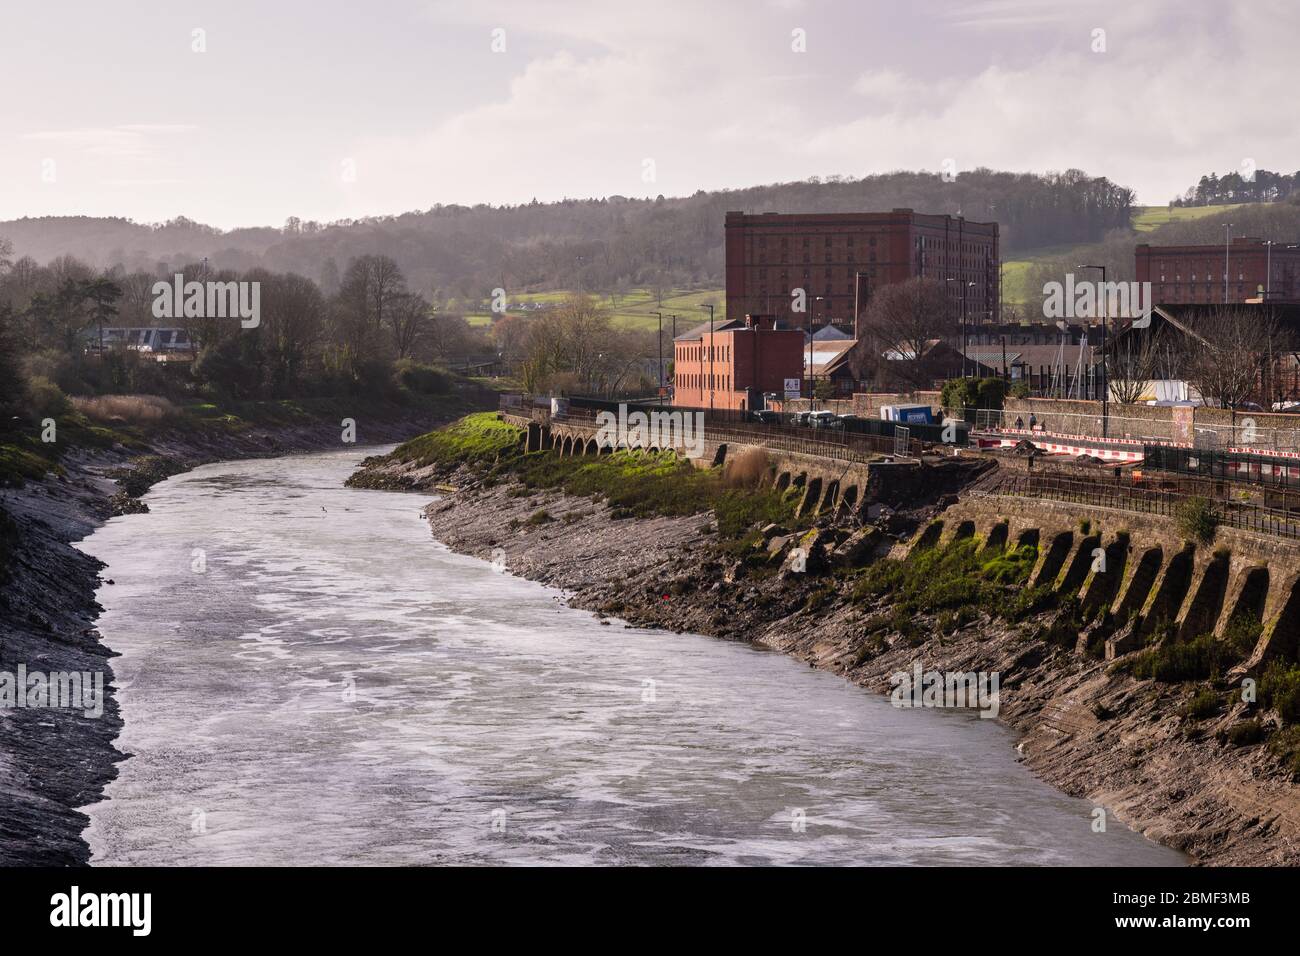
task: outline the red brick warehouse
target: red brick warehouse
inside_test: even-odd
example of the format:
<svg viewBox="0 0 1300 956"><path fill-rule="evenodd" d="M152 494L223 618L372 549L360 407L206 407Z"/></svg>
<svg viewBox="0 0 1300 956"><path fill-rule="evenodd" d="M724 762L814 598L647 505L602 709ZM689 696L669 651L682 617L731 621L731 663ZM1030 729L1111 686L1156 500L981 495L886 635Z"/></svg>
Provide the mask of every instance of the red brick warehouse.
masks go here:
<svg viewBox="0 0 1300 956"><path fill-rule="evenodd" d="M1197 303L1222 304L1225 300L1225 265L1227 274L1226 299L1229 304L1263 300L1282 303L1300 303L1300 248L1293 244L1271 243L1256 237L1233 237L1231 242L1205 245L1165 246L1137 245L1135 251L1136 280L1151 283L1152 298L1159 304Z"/></svg>
<svg viewBox="0 0 1300 956"><path fill-rule="evenodd" d="M999 320L999 236L997 223L968 221L959 216L917 214L909 208L880 213L787 214L727 212L725 223L726 315L737 316L753 313L776 316L782 327L819 327L831 322L857 336L856 319L876 288L917 276L928 277L947 284L955 315L959 319L963 289L967 321L973 326ZM806 291L807 314L792 312L792 291L800 287Z"/></svg>
<svg viewBox="0 0 1300 956"><path fill-rule="evenodd" d="M708 322L678 336L674 341L673 404L686 407L743 410L764 408L763 394L782 395L787 380L802 381L804 340L803 331L773 329L771 316L747 316L743 319L717 322L711 330Z"/></svg>

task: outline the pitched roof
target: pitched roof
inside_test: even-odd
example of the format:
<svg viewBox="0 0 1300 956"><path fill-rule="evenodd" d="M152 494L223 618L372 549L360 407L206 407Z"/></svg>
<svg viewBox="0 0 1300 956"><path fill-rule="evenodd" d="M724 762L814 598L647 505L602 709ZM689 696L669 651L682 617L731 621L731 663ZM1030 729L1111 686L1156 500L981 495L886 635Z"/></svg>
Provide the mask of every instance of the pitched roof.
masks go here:
<svg viewBox="0 0 1300 956"><path fill-rule="evenodd" d="M710 328L710 322L705 322L693 328L676 336L673 341L687 341L700 340L709 334ZM717 320L712 325L713 333L744 328L743 320Z"/></svg>

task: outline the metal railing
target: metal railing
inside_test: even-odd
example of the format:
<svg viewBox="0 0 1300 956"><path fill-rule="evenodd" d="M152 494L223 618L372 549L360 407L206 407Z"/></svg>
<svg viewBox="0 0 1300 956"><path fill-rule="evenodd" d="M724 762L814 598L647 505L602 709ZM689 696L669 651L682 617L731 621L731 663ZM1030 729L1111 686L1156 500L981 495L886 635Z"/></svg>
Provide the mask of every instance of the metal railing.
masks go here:
<svg viewBox="0 0 1300 956"><path fill-rule="evenodd" d="M1182 506L1192 499L1190 495L1114 482L1074 479L1048 475L1025 475L1011 479L987 494L1053 500L1166 517L1177 517ZM1253 502L1235 501L1228 499L1206 499L1220 524L1237 529L1289 538L1300 538L1300 519L1293 517L1290 510L1270 507Z"/></svg>
<svg viewBox="0 0 1300 956"><path fill-rule="evenodd" d="M1100 440L1103 429L1100 411L1092 414L1046 411L1042 418L1022 412L1014 412L997 409L975 409L975 426L976 430L1018 432L1022 430L1041 429L1043 433L1057 437ZM1173 442L1176 438L1172 420L1138 418L1111 414L1106 417L1107 441L1137 443Z"/></svg>
<svg viewBox="0 0 1300 956"><path fill-rule="evenodd" d="M1238 412L1233 423L1218 424L1197 420L1192 422L1193 433L1190 441L1185 433L1180 434L1171 418L1125 416L1122 412L1126 406L1112 405L1112 412L1106 416L1105 430L1108 441L1123 442L1177 444L1223 449L1238 448L1300 452L1300 426L1290 427L1269 424L1270 413ZM975 409L973 426L980 431L1011 431L1036 427L1053 436L1100 439L1103 429L1102 413L1081 413L1044 409L1041 417L1024 412L990 409Z"/></svg>
<svg viewBox="0 0 1300 956"><path fill-rule="evenodd" d="M734 426L721 427L706 427L705 440L717 443L758 445L776 450L862 464L866 464L884 455L894 455L894 439L877 436L854 436L852 443L822 440L799 434L774 435L771 429L746 429Z"/></svg>
<svg viewBox="0 0 1300 956"><path fill-rule="evenodd" d="M707 442L758 445L778 450L864 464L885 455L905 455L919 458L922 443L915 440L906 443L907 452L899 452L900 445L894 437L811 431L807 428L772 425L747 425L739 423L712 426L706 422L702 439ZM595 411L570 408L564 414L552 416L552 423L591 428L595 426Z"/></svg>

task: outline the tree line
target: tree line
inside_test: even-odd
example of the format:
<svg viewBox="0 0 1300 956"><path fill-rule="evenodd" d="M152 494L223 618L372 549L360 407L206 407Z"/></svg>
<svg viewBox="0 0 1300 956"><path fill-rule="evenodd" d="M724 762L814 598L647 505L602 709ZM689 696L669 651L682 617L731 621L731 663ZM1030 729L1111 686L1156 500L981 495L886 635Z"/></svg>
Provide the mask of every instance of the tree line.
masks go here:
<svg viewBox="0 0 1300 956"><path fill-rule="evenodd" d="M682 288L720 285L724 268L723 223L727 210L819 213L879 211L900 207L999 222L1003 253L1101 240L1109 230L1128 226L1134 195L1129 189L1076 170L1043 175L976 169L950 177L928 172L896 172L859 178L838 177L698 193L688 197L643 199L621 197L498 206L441 205L400 215L322 223L291 218L282 226L222 231L182 217L156 226L91 217L48 217L0 222L0 234L12 239L20 252L44 263L68 253L101 268L120 265L128 272L166 273L207 257L241 273L258 267L313 278L327 297L336 294L348 262L364 254L383 254L397 263L413 288L441 290L445 305L464 312L477 312L498 286L511 294L558 288L607 293L635 287Z"/></svg>
<svg viewBox="0 0 1300 956"><path fill-rule="evenodd" d="M1173 206L1202 206L1232 203L1276 202L1289 199L1300 190L1300 171L1289 174L1260 169L1244 172L1233 171L1221 177L1214 173L1203 175L1195 186L1190 187L1184 194L1173 201Z"/></svg>
<svg viewBox="0 0 1300 956"><path fill-rule="evenodd" d="M539 315L503 314L488 327L472 327L462 315L439 308L438 297L413 290L399 265L389 255L365 254L348 261L332 294L304 275L258 268L210 270L205 262L189 262L177 269L184 283L259 283L260 313L253 328L233 317L202 314L163 319L153 317L156 283L172 288L174 273L96 269L66 254L42 266L28 256L14 260L11 243L0 238L0 411L25 417L60 410L67 396L150 394L180 400L202 397L237 400L357 395L400 399L402 391L439 392L449 388L448 370L478 368L517 374L530 390L594 394L653 391L658 378L654 334L615 328L609 312L581 293ZM105 339L104 328L161 327L184 329L192 361L163 362L117 338Z"/></svg>

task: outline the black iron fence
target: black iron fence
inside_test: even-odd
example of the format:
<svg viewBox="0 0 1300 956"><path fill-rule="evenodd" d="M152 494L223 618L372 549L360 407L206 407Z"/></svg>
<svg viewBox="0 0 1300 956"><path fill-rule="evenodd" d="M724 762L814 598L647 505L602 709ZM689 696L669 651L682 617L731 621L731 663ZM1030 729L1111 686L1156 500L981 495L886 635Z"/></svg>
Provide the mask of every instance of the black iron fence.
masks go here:
<svg viewBox="0 0 1300 956"><path fill-rule="evenodd" d="M1017 477L1001 485L994 494L1054 500L1174 518L1193 496L1170 491L1142 487L1119 481L1077 479L1032 474ZM1244 530L1290 538L1300 538L1300 519L1292 508L1271 506L1276 502L1239 501L1230 499L1206 499L1221 525Z"/></svg>
<svg viewBox="0 0 1300 956"><path fill-rule="evenodd" d="M861 441L864 446L869 445L892 453L895 432L901 426L907 428L909 439L927 444L969 446L971 427L967 422L937 423L896 422L862 417L839 417L823 425L810 423L805 413L700 408L680 405L663 405L652 399L634 402L623 402L584 397L572 397L567 400L570 413L580 409L618 413L621 404L630 411L703 413L706 427L753 427L771 430L771 434L807 438L811 429L814 440L843 444L871 436L889 439L889 444ZM840 435L851 437L848 442L840 442Z"/></svg>
<svg viewBox="0 0 1300 956"><path fill-rule="evenodd" d="M1300 459L1206 448L1192 448L1155 445L1143 445L1145 468L1221 481L1244 482L1276 488L1300 489Z"/></svg>

